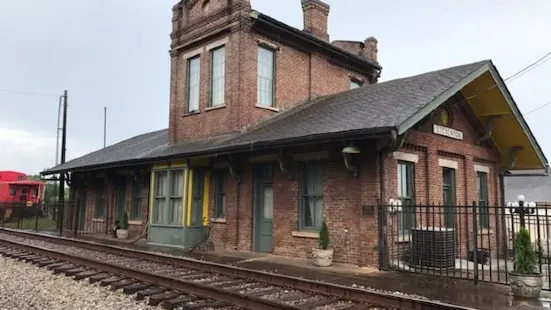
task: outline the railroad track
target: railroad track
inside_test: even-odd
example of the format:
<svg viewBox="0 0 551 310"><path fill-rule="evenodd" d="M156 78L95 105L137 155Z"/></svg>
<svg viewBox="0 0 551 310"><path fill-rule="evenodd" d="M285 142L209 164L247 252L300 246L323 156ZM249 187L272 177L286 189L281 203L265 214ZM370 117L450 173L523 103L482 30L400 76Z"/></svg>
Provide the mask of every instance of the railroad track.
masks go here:
<svg viewBox="0 0 551 310"><path fill-rule="evenodd" d="M3 250L12 251L14 257L27 259L40 265L50 261L48 266L56 268L77 278L88 277L94 281L99 277L104 277L100 283L123 289L127 293L146 298L153 304L159 304L168 309L174 309L195 301L197 305L194 309L243 309L348 309L437 310L474 310L474 309L410 297L359 289L220 264L187 258L176 257L79 240L51 236L8 229L0 229L0 245Z"/></svg>

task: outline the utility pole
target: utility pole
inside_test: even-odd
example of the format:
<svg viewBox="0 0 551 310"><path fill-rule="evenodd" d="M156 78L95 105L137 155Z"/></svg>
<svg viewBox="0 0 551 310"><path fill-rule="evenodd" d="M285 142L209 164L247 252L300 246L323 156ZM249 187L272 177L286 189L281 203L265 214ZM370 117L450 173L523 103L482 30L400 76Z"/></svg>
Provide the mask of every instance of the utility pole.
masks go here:
<svg viewBox="0 0 551 310"><path fill-rule="evenodd" d="M55 165L56 167L59 163L59 137L61 129L62 129L60 124L61 118L61 112L63 101L63 96L60 96L59 99L56 128L56 146ZM59 180L55 180L57 181L54 181L54 192L58 192L59 188ZM57 211L55 208L53 211L53 220L55 221L57 218Z"/></svg>
<svg viewBox="0 0 551 310"><path fill-rule="evenodd" d="M107 119L107 108L105 105L104 110L104 130L103 145L104 149L106 146L106 135Z"/></svg>
<svg viewBox="0 0 551 310"><path fill-rule="evenodd" d="M62 95L63 101L63 124L62 131L61 154L61 159L60 164L65 163L66 157L66 150L67 118L68 91L65 89L63 97ZM58 219L58 225L60 232L60 237L63 232L63 222L65 202L65 173L60 173L60 178L59 176L60 183L58 201L59 202L58 209L59 214Z"/></svg>

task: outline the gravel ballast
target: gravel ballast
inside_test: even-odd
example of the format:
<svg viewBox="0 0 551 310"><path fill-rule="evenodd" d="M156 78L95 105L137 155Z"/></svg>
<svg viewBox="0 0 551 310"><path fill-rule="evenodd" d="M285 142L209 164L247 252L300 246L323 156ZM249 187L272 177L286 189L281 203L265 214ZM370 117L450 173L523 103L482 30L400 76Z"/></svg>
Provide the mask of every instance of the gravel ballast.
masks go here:
<svg viewBox="0 0 551 310"><path fill-rule="evenodd" d="M67 309L100 310L120 310L125 309L147 310L145 309L156 310L163 308L149 306L143 302L134 300L130 297L119 292L114 292L95 284L90 284L86 281L76 281L71 278L61 275L55 275L50 271L31 264L0 256L0 310L40 310L44 309L61 310Z"/></svg>

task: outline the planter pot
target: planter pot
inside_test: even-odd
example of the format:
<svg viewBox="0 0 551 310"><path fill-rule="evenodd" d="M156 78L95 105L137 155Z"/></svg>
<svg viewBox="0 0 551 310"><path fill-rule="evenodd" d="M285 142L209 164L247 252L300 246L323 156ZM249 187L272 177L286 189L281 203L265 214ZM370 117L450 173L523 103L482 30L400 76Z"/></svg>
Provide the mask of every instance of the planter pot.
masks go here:
<svg viewBox="0 0 551 310"><path fill-rule="evenodd" d="M331 265L332 264L333 250L334 249L326 249L328 250L318 249L314 248L313 250L312 248L312 253L313 261L314 265L322 267L327 267Z"/></svg>
<svg viewBox="0 0 551 310"><path fill-rule="evenodd" d="M127 239L128 237L128 230L118 229L117 231L116 229L116 234L118 239Z"/></svg>
<svg viewBox="0 0 551 310"><path fill-rule="evenodd" d="M530 299L536 299L538 298L543 285L543 279L541 274L537 274L525 275L517 274L513 272L509 272L509 284L515 297Z"/></svg>

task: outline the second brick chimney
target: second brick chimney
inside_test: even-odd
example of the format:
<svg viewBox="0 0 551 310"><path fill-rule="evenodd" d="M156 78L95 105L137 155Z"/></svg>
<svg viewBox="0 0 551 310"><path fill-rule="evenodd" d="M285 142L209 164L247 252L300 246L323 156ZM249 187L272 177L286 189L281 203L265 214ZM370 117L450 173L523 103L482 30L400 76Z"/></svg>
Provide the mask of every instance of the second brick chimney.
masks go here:
<svg viewBox="0 0 551 310"><path fill-rule="evenodd" d="M302 5L304 16L304 31L309 33L314 36L327 42L329 42L328 25L328 17L330 9L329 5L319 0L302 0Z"/></svg>

